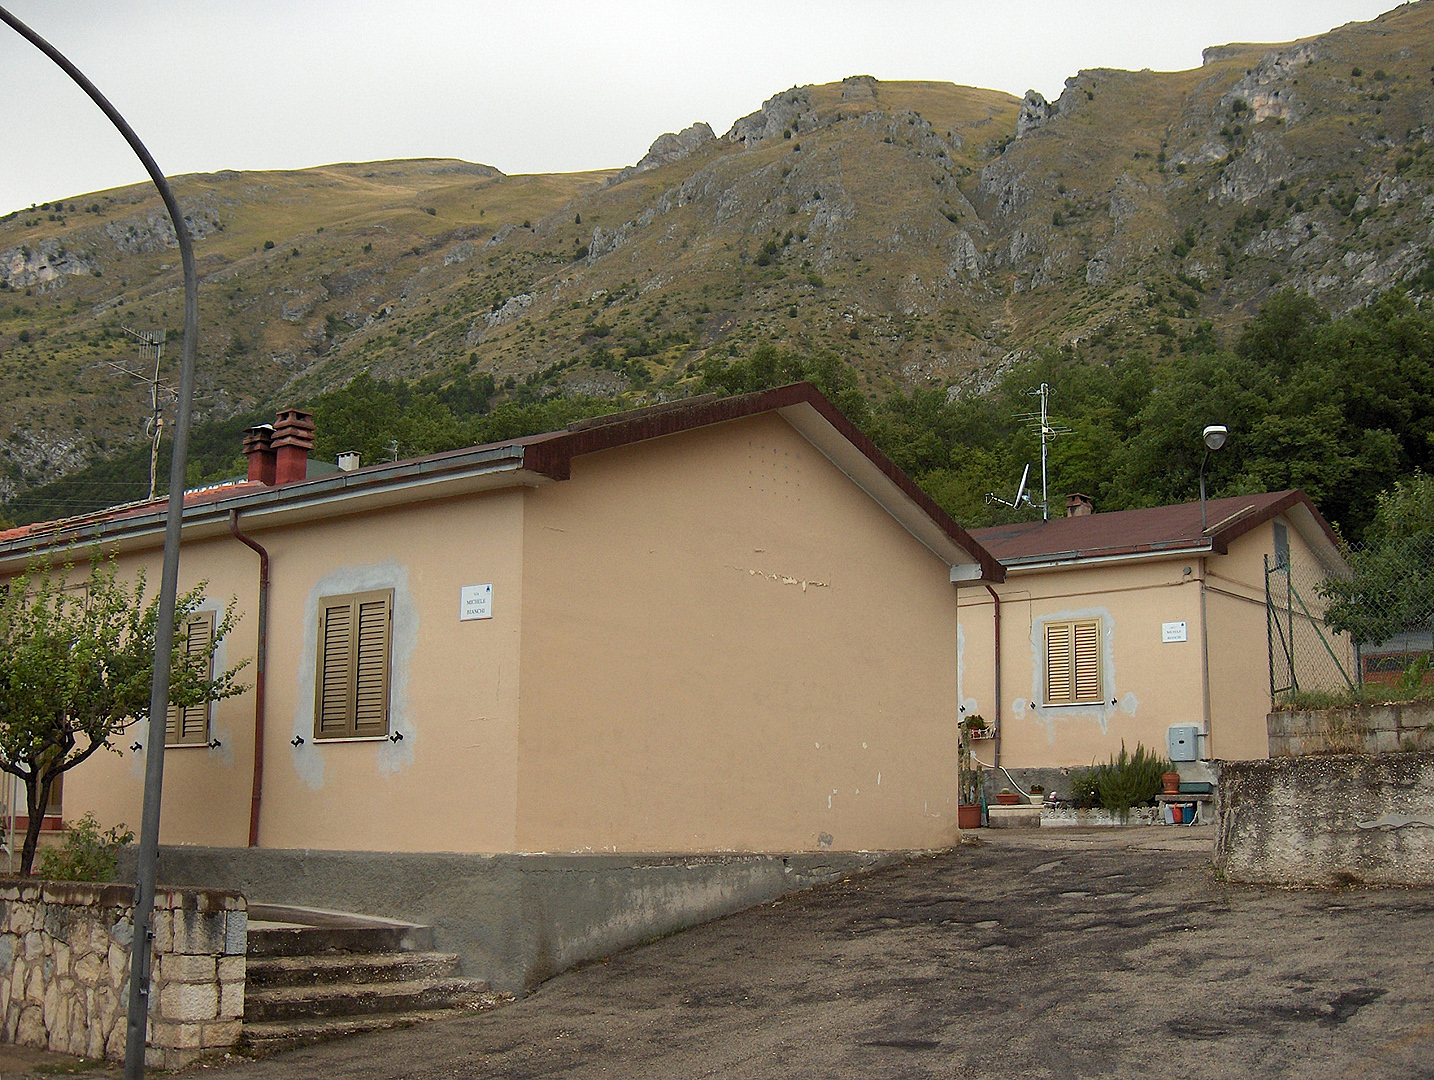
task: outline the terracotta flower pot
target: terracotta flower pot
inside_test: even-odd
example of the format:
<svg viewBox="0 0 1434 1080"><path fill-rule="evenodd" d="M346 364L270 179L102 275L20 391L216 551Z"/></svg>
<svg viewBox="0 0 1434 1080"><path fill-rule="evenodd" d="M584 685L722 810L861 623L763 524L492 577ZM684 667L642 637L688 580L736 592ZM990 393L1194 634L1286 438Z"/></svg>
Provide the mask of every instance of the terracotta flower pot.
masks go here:
<svg viewBox="0 0 1434 1080"><path fill-rule="evenodd" d="M973 829L981 827L981 807L977 805L958 805L958 827L963 830L968 829Z"/></svg>
<svg viewBox="0 0 1434 1080"><path fill-rule="evenodd" d="M1177 772L1162 773L1163 794L1178 794L1180 787L1180 774Z"/></svg>
<svg viewBox="0 0 1434 1080"><path fill-rule="evenodd" d="M1002 805L1017 805L1020 797L1016 792L998 792L997 797L998 803Z"/></svg>

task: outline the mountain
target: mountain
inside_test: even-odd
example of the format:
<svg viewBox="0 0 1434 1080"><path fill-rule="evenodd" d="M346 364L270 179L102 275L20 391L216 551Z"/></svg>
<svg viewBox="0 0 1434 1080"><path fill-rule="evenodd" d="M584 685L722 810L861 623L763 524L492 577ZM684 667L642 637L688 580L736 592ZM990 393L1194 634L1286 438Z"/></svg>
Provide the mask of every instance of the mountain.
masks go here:
<svg viewBox="0 0 1434 1080"><path fill-rule="evenodd" d="M1293 288L1342 313L1399 284L1421 294L1434 288L1429 213L1434 203L1434 5L1427 0L1301 42L1209 48L1199 69L1181 72L1082 70L1055 102L933 82L886 83L864 76L779 93L720 137L703 123L659 137L644 160L620 171L511 177L486 166L438 160L345 164L285 173L227 173L179 178L175 185L195 236L201 278L200 413L216 420L304 400L364 372L400 381L491 373L500 389L619 397L634 404L686 392L700 360L748 355L763 342L842 357L860 369L867 389L987 386L1026 349L1075 343L1095 355L1175 356L1228 338L1277 290ZM136 443L148 408L148 387L110 364L136 365L125 328L168 331L177 356L183 290L174 241L156 196L139 186L49 203L0 220L0 495L9 495Z"/></svg>

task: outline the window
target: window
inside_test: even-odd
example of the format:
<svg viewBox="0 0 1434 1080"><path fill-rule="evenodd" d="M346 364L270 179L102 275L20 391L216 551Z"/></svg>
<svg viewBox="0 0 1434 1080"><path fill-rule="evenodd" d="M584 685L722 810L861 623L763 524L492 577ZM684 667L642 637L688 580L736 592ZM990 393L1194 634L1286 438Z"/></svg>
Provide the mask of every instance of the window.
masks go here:
<svg viewBox="0 0 1434 1080"><path fill-rule="evenodd" d="M393 591L388 590L327 598L321 601L316 672L315 739L382 737L388 735L391 634Z"/></svg>
<svg viewBox="0 0 1434 1080"><path fill-rule="evenodd" d="M1100 658L1101 620L1096 619L1048 624L1045 631L1046 661L1046 704L1097 704L1103 701Z"/></svg>
<svg viewBox="0 0 1434 1080"><path fill-rule="evenodd" d="M210 714L212 703L204 702L198 705L181 708L173 704L168 707L165 746L207 745L209 741ZM188 656L201 656L208 651L213 640L215 615L212 611L195 615L185 625L186 642L185 651ZM213 678L213 654L207 658L206 678Z"/></svg>
<svg viewBox="0 0 1434 1080"><path fill-rule="evenodd" d="M1275 568L1281 569L1290 567L1290 555L1288 529L1282 522L1276 520L1273 524L1273 534L1275 554Z"/></svg>

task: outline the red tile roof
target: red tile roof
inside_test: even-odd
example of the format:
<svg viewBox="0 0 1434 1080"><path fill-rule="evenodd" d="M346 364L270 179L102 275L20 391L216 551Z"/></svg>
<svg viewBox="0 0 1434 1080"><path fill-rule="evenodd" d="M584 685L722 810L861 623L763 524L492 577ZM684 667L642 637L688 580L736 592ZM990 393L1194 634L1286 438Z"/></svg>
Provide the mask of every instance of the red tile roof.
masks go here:
<svg viewBox="0 0 1434 1080"><path fill-rule="evenodd" d="M1002 563L1063 561L1201 548L1208 542L1202 534L1199 501L1144 509L1100 513L976 529L970 534ZM1206 513L1209 548L1224 555L1231 541L1275 516L1299 506L1308 510L1331 544L1338 547L1338 538L1302 490L1293 490L1207 500Z"/></svg>

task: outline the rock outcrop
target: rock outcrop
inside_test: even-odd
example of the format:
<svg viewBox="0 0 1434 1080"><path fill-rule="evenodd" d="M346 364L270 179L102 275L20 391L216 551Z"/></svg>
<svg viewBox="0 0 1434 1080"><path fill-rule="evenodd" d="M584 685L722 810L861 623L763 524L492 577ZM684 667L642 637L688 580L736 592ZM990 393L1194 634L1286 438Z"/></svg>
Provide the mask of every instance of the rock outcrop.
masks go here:
<svg viewBox="0 0 1434 1080"><path fill-rule="evenodd" d="M799 87L790 89L767 100L760 110L736 121L725 137L727 141L739 143L747 148L768 139L786 137L792 138L816 127L818 121L808 87Z"/></svg>
<svg viewBox="0 0 1434 1080"><path fill-rule="evenodd" d="M677 133L664 133L652 143L646 155L634 165L623 169L608 181L609 185L620 183L634 176L673 162L685 159L708 143L715 141L716 137L709 125L704 122L698 122Z"/></svg>

